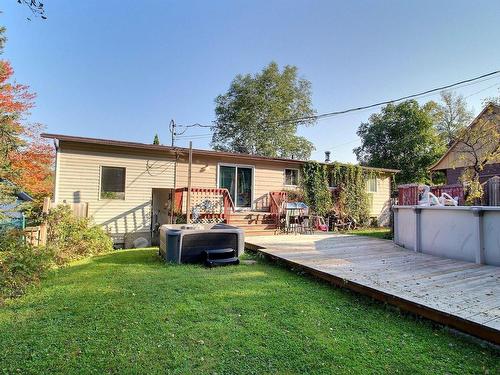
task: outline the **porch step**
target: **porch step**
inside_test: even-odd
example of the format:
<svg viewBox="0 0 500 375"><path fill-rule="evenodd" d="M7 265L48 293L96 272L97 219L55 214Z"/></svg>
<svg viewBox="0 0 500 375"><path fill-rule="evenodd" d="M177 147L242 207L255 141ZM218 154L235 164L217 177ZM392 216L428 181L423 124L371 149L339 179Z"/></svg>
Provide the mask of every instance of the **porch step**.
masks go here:
<svg viewBox="0 0 500 375"><path fill-rule="evenodd" d="M233 225L246 231L259 230L275 230L277 227L275 223L271 223L253 224L240 224L232 222L231 221L231 225Z"/></svg>
<svg viewBox="0 0 500 375"><path fill-rule="evenodd" d="M238 212L231 214L230 220L231 224L233 224L237 226L249 224L249 225L260 224L275 224L275 217L268 212Z"/></svg>

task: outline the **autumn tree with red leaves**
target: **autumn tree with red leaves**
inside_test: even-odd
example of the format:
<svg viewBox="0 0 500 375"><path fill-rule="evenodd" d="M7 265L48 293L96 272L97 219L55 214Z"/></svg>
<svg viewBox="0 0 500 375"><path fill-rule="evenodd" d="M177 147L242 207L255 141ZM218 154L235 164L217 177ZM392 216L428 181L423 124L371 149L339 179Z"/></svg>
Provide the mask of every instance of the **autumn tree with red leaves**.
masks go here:
<svg viewBox="0 0 500 375"><path fill-rule="evenodd" d="M27 124L27 117L34 104L35 94L30 91L28 86L17 83L13 80L14 70L9 62L5 60L0 60L0 177L9 180L36 198L40 198L50 194L52 189L51 168L53 157L52 149L48 143L40 137L41 124ZM0 53L3 46L5 29L0 28Z"/></svg>

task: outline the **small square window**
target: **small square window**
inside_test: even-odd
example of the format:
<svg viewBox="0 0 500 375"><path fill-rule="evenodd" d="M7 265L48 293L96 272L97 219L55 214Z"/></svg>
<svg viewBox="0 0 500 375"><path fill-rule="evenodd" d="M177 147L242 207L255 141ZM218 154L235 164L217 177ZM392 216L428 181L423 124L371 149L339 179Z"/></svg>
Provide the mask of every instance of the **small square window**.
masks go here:
<svg viewBox="0 0 500 375"><path fill-rule="evenodd" d="M100 199L118 199L125 200L125 174L126 176L125 168L119 167L115 167L101 166L101 180Z"/></svg>
<svg viewBox="0 0 500 375"><path fill-rule="evenodd" d="M378 188L377 183L377 179L378 178L375 177L367 179L367 191L371 193L376 193Z"/></svg>
<svg viewBox="0 0 500 375"><path fill-rule="evenodd" d="M297 186L298 184L298 179L299 171L296 169L285 169L285 185L288 186Z"/></svg>

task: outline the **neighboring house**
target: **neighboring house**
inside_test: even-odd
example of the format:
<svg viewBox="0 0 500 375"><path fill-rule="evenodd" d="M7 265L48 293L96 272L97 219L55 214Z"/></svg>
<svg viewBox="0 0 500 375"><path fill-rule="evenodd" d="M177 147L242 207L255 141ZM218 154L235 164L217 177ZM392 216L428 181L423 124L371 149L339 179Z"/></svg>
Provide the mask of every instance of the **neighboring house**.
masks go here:
<svg viewBox="0 0 500 375"><path fill-rule="evenodd" d="M25 192L20 190L15 184L5 179L0 178L0 188L4 189L4 193L7 192L12 195L6 202L0 202L0 229L7 227L13 227L21 229L25 228L25 218L22 209L22 204L24 203L33 201L33 198Z"/></svg>
<svg viewBox="0 0 500 375"><path fill-rule="evenodd" d="M158 226L169 221L173 210L172 206L177 207L177 191L188 187L189 150L184 148L51 134L43 134L44 138L56 139L56 168L54 198L55 204L87 202L89 214L109 231L116 243L128 247L134 239L140 236L150 239ZM300 177L299 172L303 162L289 159L263 157L252 155L193 149L192 154L191 185L199 202L201 198L216 194L216 189L225 188L229 191L235 207L234 222L246 226L247 233L252 232L250 225L255 224L260 233L266 229L273 229L265 219L272 215L270 211L271 200L270 193L296 188ZM371 168L378 173L367 185L372 198L371 216L380 220L381 224L387 224L391 179L396 170ZM186 195L181 198L182 212L186 212Z"/></svg>
<svg viewBox="0 0 500 375"><path fill-rule="evenodd" d="M446 179L446 184L450 185L455 184L460 184L460 177L466 167L473 165L472 156L466 153L467 149L458 141L455 141L443 156L433 165L430 168L431 173L439 171L444 172ZM492 123L496 124L500 128L500 106L490 102L470 124L469 128L476 126L480 121ZM500 163L496 160L485 165L484 169L480 172L480 182L483 183L495 176L500 176Z"/></svg>

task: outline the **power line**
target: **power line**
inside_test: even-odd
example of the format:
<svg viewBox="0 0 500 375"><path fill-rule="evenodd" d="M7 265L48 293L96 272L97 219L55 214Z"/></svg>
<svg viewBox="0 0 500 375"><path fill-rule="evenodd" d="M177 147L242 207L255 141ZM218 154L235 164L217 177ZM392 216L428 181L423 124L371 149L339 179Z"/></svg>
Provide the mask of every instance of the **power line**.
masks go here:
<svg viewBox="0 0 500 375"><path fill-rule="evenodd" d="M210 137L214 134L210 133L210 134L206 133L208 134L196 134L189 136L189 135L177 137L177 139L182 139L193 138Z"/></svg>
<svg viewBox="0 0 500 375"><path fill-rule="evenodd" d="M464 80L454 83L438 87L398 98L379 102L373 104L336 111L329 112L317 115L294 118L269 122L264 122L267 124L294 122L303 122L313 120L317 120L347 113L368 109L397 102L414 98L435 92L444 90L461 85L479 80L488 77L499 74L500 70L496 70L476 77Z"/></svg>
<svg viewBox="0 0 500 375"><path fill-rule="evenodd" d="M478 91L468 95L463 98L466 99L472 96L476 95L489 89L498 85L500 88L500 82L496 82L495 84L489 86Z"/></svg>
<svg viewBox="0 0 500 375"><path fill-rule="evenodd" d="M428 96L431 94L451 88L459 86L463 87L489 80L495 78L494 76L500 73L500 70L496 70L482 75L450 84L434 88L417 93L400 97L395 99L387 100L363 106L355 107L343 110L327 112L317 115L293 118L281 120L263 122L263 124L295 123L322 119L336 116L368 109L406 100L419 97ZM187 125L176 125L172 119L171 124L173 123L172 144L174 137L184 134L189 128L197 127L214 129L216 125L206 125L198 123ZM175 133L175 126L184 128L185 130L180 133ZM470 95L468 97L476 94L494 86L494 85ZM202 134L199 138L211 136L211 134ZM191 137L187 136L177 138L192 138L198 136L196 135Z"/></svg>

